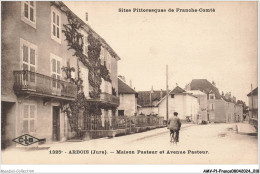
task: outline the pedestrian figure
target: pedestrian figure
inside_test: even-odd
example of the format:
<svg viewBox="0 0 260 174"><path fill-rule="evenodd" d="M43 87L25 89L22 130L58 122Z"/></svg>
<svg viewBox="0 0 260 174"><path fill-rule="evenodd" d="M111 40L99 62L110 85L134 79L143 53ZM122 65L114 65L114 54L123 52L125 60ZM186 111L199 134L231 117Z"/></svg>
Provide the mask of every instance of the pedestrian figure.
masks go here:
<svg viewBox="0 0 260 174"><path fill-rule="evenodd" d="M168 122L168 128L170 129L171 143L172 141L175 142L177 144L178 141L179 143L179 132L181 127L181 123L179 118L176 116L178 116L178 112L174 112L174 116L169 119ZM173 135L176 134L175 136Z"/></svg>

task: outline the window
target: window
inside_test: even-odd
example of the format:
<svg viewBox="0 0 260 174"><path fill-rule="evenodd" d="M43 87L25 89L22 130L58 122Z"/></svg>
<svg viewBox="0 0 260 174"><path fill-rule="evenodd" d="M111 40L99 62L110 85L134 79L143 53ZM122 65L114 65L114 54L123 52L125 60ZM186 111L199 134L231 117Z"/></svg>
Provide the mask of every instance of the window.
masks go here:
<svg viewBox="0 0 260 174"><path fill-rule="evenodd" d="M215 94L209 94L209 98L210 100L214 100L215 98Z"/></svg>
<svg viewBox="0 0 260 174"><path fill-rule="evenodd" d="M28 85L30 82L30 86L33 85L35 85L36 80L35 75L36 74L32 73L37 71L36 64L37 66L37 46L29 42L24 40L25 39L20 39L20 52L21 66L21 70L28 70L29 72L24 75L23 79L25 84Z"/></svg>
<svg viewBox="0 0 260 174"><path fill-rule="evenodd" d="M21 2L21 6L22 10L20 11L22 12L21 16L21 20L35 28L36 28L36 2L30 1L23 1L25 2Z"/></svg>
<svg viewBox="0 0 260 174"><path fill-rule="evenodd" d="M124 110L118 110L118 115L120 116L124 116Z"/></svg>
<svg viewBox="0 0 260 174"><path fill-rule="evenodd" d="M51 77L53 78L52 83L53 94L55 94L60 95L61 93L61 86L59 81L56 80L61 80L61 60L63 60L59 57L53 54L51 54Z"/></svg>
<svg viewBox="0 0 260 174"><path fill-rule="evenodd" d="M174 98L174 94L171 94L171 98Z"/></svg>
<svg viewBox="0 0 260 174"><path fill-rule="evenodd" d="M214 104L211 104L211 110L214 110Z"/></svg>
<svg viewBox="0 0 260 174"><path fill-rule="evenodd" d="M84 53L87 57L88 55L88 36L84 31L83 34L83 55Z"/></svg>
<svg viewBox="0 0 260 174"><path fill-rule="evenodd" d="M32 104L24 104L23 107L23 133L28 133L35 132L36 126L35 128L35 123L36 109L36 105Z"/></svg>
<svg viewBox="0 0 260 174"><path fill-rule="evenodd" d="M106 66L109 71L110 73L111 71L111 56L109 52L107 52L106 62Z"/></svg>
<svg viewBox="0 0 260 174"><path fill-rule="evenodd" d="M52 6L51 13L51 38L58 42L59 43L61 43L61 17L60 19L61 15L60 12L56 9L53 7Z"/></svg>

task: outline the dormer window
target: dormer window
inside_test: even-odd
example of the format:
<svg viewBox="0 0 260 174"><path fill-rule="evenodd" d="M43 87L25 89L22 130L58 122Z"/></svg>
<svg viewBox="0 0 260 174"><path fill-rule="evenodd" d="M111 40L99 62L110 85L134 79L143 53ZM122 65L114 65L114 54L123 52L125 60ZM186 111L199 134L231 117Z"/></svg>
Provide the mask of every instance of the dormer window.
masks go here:
<svg viewBox="0 0 260 174"><path fill-rule="evenodd" d="M209 94L209 98L210 100L214 100L215 98L215 94Z"/></svg>

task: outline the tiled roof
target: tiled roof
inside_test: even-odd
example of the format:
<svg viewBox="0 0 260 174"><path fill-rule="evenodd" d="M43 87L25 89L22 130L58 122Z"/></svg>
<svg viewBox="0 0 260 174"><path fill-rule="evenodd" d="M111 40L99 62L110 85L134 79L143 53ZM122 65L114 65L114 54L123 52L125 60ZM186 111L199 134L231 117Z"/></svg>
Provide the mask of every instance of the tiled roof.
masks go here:
<svg viewBox="0 0 260 174"><path fill-rule="evenodd" d="M193 79L190 84L190 90L199 90L207 94L210 94L208 93L213 92L215 95L216 99L221 99L221 96L219 92L218 88L217 88L211 83L206 79Z"/></svg>
<svg viewBox="0 0 260 174"><path fill-rule="evenodd" d="M137 101L138 105L145 106L151 106L150 99L150 95L151 91L138 91L138 97ZM161 92L160 90L158 91L153 91L152 96L151 94L152 98L152 102L157 100L158 102L161 98ZM162 98L166 95L166 91L162 91Z"/></svg>
<svg viewBox="0 0 260 174"><path fill-rule="evenodd" d="M137 92L129 86L119 78L118 79L118 93L121 94L136 94Z"/></svg>
<svg viewBox="0 0 260 174"><path fill-rule="evenodd" d="M258 95L258 87L256 88L251 92L248 94L247 95L247 96L251 96L251 93L253 93L253 95Z"/></svg>
<svg viewBox="0 0 260 174"><path fill-rule="evenodd" d="M185 92L186 92L186 91L178 86L174 88L169 94L181 94Z"/></svg>

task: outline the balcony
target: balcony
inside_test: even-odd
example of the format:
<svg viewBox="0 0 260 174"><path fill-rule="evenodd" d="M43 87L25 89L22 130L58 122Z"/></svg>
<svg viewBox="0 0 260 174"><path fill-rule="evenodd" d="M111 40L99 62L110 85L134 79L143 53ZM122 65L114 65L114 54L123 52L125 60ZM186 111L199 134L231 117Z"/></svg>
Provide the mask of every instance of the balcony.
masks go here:
<svg viewBox="0 0 260 174"><path fill-rule="evenodd" d="M88 101L99 102L105 105L110 106L119 106L119 97L117 97L111 94L103 92L103 93L100 94L100 98L90 99L88 99Z"/></svg>
<svg viewBox="0 0 260 174"><path fill-rule="evenodd" d="M14 71L14 90L17 95L22 95L22 94L41 97L46 98L53 98L63 100L67 100L71 101L75 100L77 93L77 88L74 84L60 80L41 74L33 72L26 70L23 70L19 71Z"/></svg>

